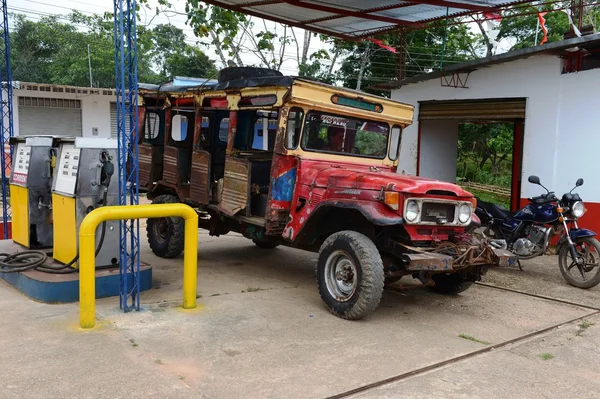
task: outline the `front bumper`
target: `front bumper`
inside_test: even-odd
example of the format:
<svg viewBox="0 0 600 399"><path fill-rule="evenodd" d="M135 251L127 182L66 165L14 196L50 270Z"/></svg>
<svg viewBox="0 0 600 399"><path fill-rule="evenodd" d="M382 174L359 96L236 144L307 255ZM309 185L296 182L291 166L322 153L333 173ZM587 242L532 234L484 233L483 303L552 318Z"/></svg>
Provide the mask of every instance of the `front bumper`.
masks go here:
<svg viewBox="0 0 600 399"><path fill-rule="evenodd" d="M402 257L408 271L448 271L464 269L469 267L476 266L505 267L517 264L518 257L509 251L504 249L496 249L485 243L477 245L454 247L450 250L436 252L430 251L425 251L419 248L405 246L410 252L403 253Z"/></svg>

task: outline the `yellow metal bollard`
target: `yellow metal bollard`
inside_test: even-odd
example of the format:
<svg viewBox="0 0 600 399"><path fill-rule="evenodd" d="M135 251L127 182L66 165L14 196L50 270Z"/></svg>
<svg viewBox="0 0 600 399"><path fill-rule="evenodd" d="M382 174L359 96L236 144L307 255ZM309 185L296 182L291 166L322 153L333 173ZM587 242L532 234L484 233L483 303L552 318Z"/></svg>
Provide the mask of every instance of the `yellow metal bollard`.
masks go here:
<svg viewBox="0 0 600 399"><path fill-rule="evenodd" d="M183 287L183 308L192 309L196 307L197 263L198 233L198 215L190 206L183 204L158 204L152 205L107 206L95 209L85 217L80 227L79 234L80 316L80 328L91 328L95 326L95 235L96 229L102 222L110 220L127 220L145 218L182 217L185 221L184 262Z"/></svg>

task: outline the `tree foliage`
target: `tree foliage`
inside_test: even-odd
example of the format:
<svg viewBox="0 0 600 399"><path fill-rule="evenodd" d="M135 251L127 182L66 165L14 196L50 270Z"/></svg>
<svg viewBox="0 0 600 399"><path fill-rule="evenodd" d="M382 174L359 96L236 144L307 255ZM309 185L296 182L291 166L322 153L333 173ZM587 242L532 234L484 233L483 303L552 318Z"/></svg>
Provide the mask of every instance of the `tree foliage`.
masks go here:
<svg viewBox="0 0 600 399"><path fill-rule="evenodd" d="M56 16L46 17L38 21L32 21L19 14L15 16L15 27L11 32L11 59L14 80L67 85L90 86L89 64L91 64L94 87L115 87L115 60L112 15L85 15L76 11L66 17ZM213 76L216 72L214 63L201 51L185 42L185 36L182 30L172 25L157 25L152 30L142 26L138 27L138 73L140 82L157 83L166 81L177 75L200 77Z"/></svg>
<svg viewBox="0 0 600 399"><path fill-rule="evenodd" d="M496 184L506 186L510 184L514 129L512 124L499 123L483 124L466 123L459 126L457 170L459 179L489 184Z"/></svg>

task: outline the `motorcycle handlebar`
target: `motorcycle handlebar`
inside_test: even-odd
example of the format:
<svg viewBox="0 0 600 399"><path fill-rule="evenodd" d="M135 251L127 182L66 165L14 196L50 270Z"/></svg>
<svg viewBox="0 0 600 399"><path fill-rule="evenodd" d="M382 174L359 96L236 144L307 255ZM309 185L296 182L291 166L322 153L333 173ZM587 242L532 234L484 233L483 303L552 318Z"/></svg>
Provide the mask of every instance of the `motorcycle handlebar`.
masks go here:
<svg viewBox="0 0 600 399"><path fill-rule="evenodd" d="M553 192L552 192L538 196L530 198L530 201L533 202L540 204L544 204L553 202L558 201L558 199Z"/></svg>

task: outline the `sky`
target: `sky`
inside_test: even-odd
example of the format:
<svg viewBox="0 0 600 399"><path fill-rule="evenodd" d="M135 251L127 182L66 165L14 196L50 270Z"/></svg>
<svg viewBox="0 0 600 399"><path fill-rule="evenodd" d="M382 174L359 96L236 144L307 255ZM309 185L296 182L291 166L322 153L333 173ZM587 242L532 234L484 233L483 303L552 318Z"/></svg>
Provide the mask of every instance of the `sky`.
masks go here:
<svg viewBox="0 0 600 399"><path fill-rule="evenodd" d="M27 15L30 19L37 20L45 16L59 14L67 15L74 9L86 14L100 14L113 11L113 0L8 0L8 8L9 12ZM210 42L210 38L197 38L191 28L185 23L187 18L185 14L185 0L171 0L173 7L169 9L158 5L158 0L149 0L147 4L151 7L150 11L143 6L139 12L141 24L151 27L157 24L165 24L170 23L182 29L187 37L187 42L192 45L196 45L215 61L218 67L223 67L222 63L216 53L215 48ZM281 70L284 74L296 75L298 71L296 47L287 45L284 55L284 60ZM243 43L245 48L241 52L242 61L247 65L258 65L259 61L257 56L251 52L249 43ZM313 37L309 49L309 55L328 46L320 41L317 37ZM267 29L283 35L282 26L271 22L267 22ZM294 28L298 41L302 41L304 34L304 29ZM155 12L156 7L160 7L165 10L157 16ZM280 47L276 45L276 54L279 54ZM261 29L256 28L256 31L264 30L261 25Z"/></svg>
<svg viewBox="0 0 600 399"><path fill-rule="evenodd" d="M100 14L113 11L113 0L8 0L8 12L26 14L30 19L37 20L45 16L58 14L67 15L74 9L86 14ZM197 38L190 27L186 25L185 0L171 0L173 8L166 8L158 4L158 0L148 0L149 9L142 7L139 13L141 24L151 27L157 24L165 24L170 23L182 29L187 37L187 42L192 45L196 45L215 61L218 68L224 66L215 52L215 47L210 42L210 38ZM297 54L297 49L295 45L289 45L285 47L284 61L280 70L287 75L297 75L298 71ZM251 50L252 46L249 42L244 42L241 57L245 65L259 65L259 59ZM313 36L309 48L309 55L321 49L329 49L328 45L320 41L318 37ZM281 25L266 21L266 28L281 35L283 29ZM510 40L499 43L496 52L503 52L508 50L512 44ZM302 42L304 31L298 28L294 28L298 41ZM264 30L261 20L254 20L261 25L256 31ZM155 14L156 7L160 7L162 11L159 15ZM479 33L477 27L473 24L474 32ZM275 49L277 55L280 50L278 44ZM327 64L326 59L322 64ZM334 70L340 66L336 65ZM396 67L390 64L391 68Z"/></svg>

